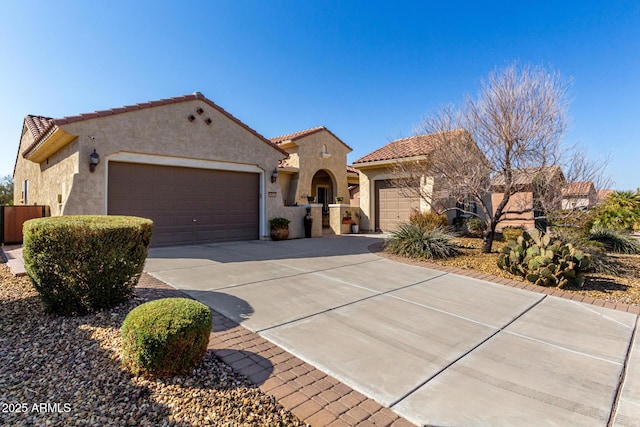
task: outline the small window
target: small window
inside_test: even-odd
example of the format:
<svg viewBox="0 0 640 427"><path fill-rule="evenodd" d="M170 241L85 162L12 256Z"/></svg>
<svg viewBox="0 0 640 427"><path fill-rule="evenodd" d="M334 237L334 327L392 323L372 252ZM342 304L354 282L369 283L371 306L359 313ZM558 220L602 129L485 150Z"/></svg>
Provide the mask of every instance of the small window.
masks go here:
<svg viewBox="0 0 640 427"><path fill-rule="evenodd" d="M23 204L28 204L28 194L29 184L29 180L24 180L23 184L22 193Z"/></svg>

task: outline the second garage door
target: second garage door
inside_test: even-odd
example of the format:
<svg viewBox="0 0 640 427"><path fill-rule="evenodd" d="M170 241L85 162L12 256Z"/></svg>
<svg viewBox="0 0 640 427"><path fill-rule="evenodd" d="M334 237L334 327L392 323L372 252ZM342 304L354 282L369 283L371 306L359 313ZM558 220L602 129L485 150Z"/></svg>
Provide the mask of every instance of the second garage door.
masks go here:
<svg viewBox="0 0 640 427"><path fill-rule="evenodd" d="M117 215L133 215L152 219L154 223L152 246L163 246L207 243L240 240L251 240L259 238L259 173L250 173L116 162L110 162L108 173L108 214Z"/></svg>
<svg viewBox="0 0 640 427"><path fill-rule="evenodd" d="M392 231L397 229L401 223L408 221L413 210L419 210L420 205L420 201L418 197L411 197L404 194L400 181L376 181L375 185L376 231Z"/></svg>

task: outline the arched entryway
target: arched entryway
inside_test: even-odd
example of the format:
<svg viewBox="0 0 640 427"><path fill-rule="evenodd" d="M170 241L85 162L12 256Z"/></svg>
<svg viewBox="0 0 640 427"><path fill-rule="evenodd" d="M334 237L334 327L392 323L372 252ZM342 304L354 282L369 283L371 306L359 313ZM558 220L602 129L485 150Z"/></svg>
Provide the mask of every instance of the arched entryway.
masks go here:
<svg viewBox="0 0 640 427"><path fill-rule="evenodd" d="M311 193L316 199L316 203L319 203L323 205L322 212L322 220L323 228L329 228L329 204L333 203L335 191L335 182L330 173L324 170L319 170L313 175L311 186Z"/></svg>

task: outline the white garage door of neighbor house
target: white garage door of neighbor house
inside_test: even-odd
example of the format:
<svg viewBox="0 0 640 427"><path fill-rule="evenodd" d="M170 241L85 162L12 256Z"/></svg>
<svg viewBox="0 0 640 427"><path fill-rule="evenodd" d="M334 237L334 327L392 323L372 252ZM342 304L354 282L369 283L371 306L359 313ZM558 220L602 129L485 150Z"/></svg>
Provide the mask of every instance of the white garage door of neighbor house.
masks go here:
<svg viewBox="0 0 640 427"><path fill-rule="evenodd" d="M375 186L376 204L375 202L376 212L376 231L392 231L397 229L401 223L408 221L412 210L419 210L420 202L418 197L411 197L403 193L401 184L397 181L376 181Z"/></svg>
<svg viewBox="0 0 640 427"><path fill-rule="evenodd" d="M109 162L108 179L108 215L133 215L152 219L154 223L152 246L163 246L207 243L240 240L253 240L259 238L259 174L251 173L116 162Z"/></svg>

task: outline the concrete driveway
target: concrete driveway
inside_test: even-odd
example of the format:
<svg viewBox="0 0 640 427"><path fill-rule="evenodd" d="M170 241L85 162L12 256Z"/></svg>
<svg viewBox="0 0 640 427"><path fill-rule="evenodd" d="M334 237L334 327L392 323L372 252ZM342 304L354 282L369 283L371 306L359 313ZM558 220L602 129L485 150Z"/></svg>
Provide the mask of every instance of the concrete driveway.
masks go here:
<svg viewBox="0 0 640 427"><path fill-rule="evenodd" d="M359 235L273 242L263 241L151 249L145 270L151 275L183 291L231 319L386 406L413 423L442 426L483 425L635 426L640 424L640 360L635 315L439 271L390 261L367 251L380 237Z"/></svg>

